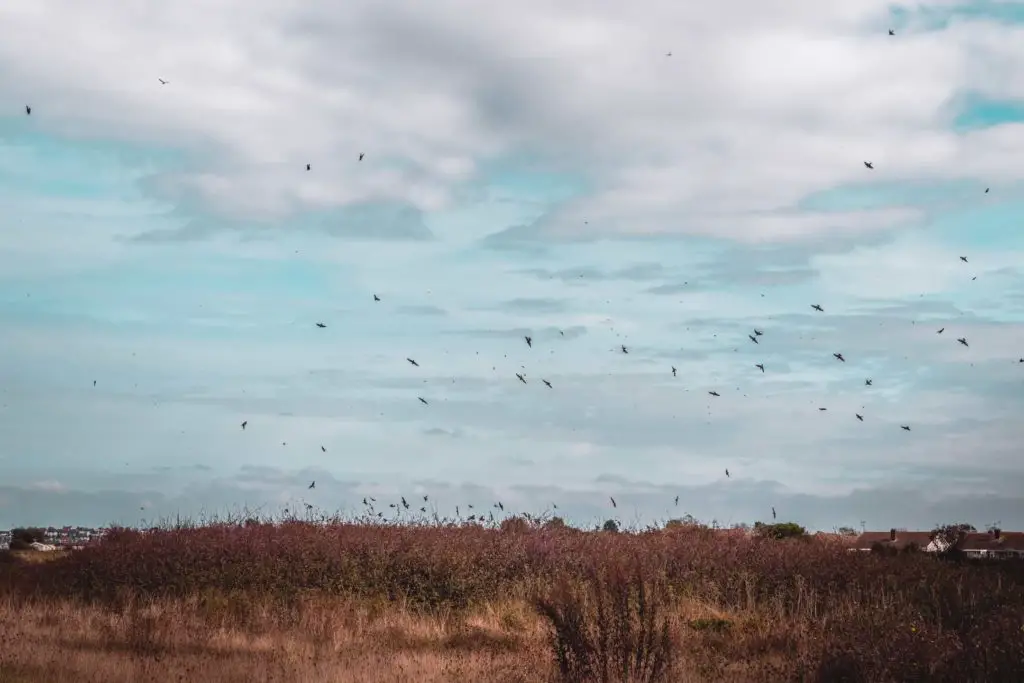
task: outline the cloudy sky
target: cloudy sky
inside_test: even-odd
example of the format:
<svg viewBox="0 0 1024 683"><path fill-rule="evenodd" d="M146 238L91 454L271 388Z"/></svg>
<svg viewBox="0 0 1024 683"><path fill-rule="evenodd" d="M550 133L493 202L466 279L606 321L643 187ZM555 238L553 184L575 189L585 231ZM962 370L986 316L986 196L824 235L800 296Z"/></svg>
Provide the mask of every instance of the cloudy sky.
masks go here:
<svg viewBox="0 0 1024 683"><path fill-rule="evenodd" d="M1024 529L1024 422L1024 10L1013 2L753 0L698 3L399 1L178 0L137 10L122 0L17 0L0 5L0 524L137 524L165 516L313 505L330 512L356 512L366 494L383 504L424 494L439 515L503 501L507 510L539 513L553 505L574 522L660 520L686 513L725 524L779 518L815 527L922 527L955 520Z"/></svg>

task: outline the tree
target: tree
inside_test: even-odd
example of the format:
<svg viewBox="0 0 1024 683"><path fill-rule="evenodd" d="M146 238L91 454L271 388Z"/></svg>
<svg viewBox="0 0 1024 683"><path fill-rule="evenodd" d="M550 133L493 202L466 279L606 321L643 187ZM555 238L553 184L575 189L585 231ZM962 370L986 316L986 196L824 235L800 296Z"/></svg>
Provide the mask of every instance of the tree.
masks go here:
<svg viewBox="0 0 1024 683"><path fill-rule="evenodd" d="M844 536L857 536L860 534L852 527L847 526L843 526L836 529L837 533Z"/></svg>
<svg viewBox="0 0 1024 683"><path fill-rule="evenodd" d="M602 526L602 530L606 532L616 533L619 532L619 526L618 522L612 519L607 519Z"/></svg>
<svg viewBox="0 0 1024 683"><path fill-rule="evenodd" d="M972 533L976 532L976 528L968 523L963 522L941 525L937 526L933 531L933 537L937 539L949 549L955 545L963 533Z"/></svg>
<svg viewBox="0 0 1024 683"><path fill-rule="evenodd" d="M754 526L754 530L757 535L764 538L770 538L779 540L784 539L805 537L807 532L805 528L793 522L786 522L770 524L765 524L761 522L756 522Z"/></svg>
<svg viewBox="0 0 1024 683"><path fill-rule="evenodd" d="M31 549L31 543L42 543L45 538L45 533L43 529L37 528L16 528L11 531L12 538L10 544L10 549L15 550L26 550Z"/></svg>

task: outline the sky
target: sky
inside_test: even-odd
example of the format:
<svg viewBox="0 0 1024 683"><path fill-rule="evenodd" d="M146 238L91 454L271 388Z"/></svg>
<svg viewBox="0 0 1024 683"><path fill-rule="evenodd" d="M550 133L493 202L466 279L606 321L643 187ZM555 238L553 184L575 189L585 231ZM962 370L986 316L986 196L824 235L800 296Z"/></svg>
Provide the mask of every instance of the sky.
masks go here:
<svg viewBox="0 0 1024 683"><path fill-rule="evenodd" d="M368 495L385 511L403 495L446 517L503 502L506 514L555 512L575 524L656 522L685 515L726 524L793 520L810 528L928 528L955 520L1024 530L1024 422L1024 8L1015 2L812 0L477 2L183 0L138 9L123 1L15 0L0 7L0 525L149 524L159 519L301 508L355 515Z"/></svg>

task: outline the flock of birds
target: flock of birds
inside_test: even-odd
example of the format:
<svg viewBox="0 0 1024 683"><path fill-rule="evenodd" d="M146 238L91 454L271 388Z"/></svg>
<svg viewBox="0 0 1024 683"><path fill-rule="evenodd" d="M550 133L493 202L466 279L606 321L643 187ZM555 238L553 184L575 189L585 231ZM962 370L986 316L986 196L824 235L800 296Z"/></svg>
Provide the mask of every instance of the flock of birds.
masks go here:
<svg viewBox="0 0 1024 683"><path fill-rule="evenodd" d="M367 496L362 502L372 513L379 517L383 517L383 512L377 512L372 508L377 499ZM747 336L751 342L759 345L764 332L756 328ZM844 353L836 352L831 355L839 362L847 363ZM483 515L473 514L467 518L470 522L484 520ZM824 308L819 304L811 304L810 308L819 313L825 313ZM516 373L517 380L524 384L528 383L525 373ZM400 504L406 510L412 509L406 498L402 495ZM526 334L523 339L528 347L533 348L533 338ZM763 374L767 371L764 363L758 363L753 366ZM960 337L956 341L964 347L970 347L966 337ZM864 160L863 165L869 170L875 170L874 162ZM499 501L493 504L493 508L503 512L505 506ZM709 390L707 394L716 399L721 396L716 390ZM629 348L622 343L619 348L622 354L629 354ZM542 378L541 381L549 390L554 388L550 381ZM415 367L420 367L418 362L412 358L406 358L407 362ZM854 412L854 417L862 423L865 419L863 414ZM426 406L430 405L426 398L418 395L419 402ZM327 325L322 322L315 322L316 328L326 329ZM873 386L873 380L867 377L864 381L865 386ZM32 107L26 104L25 111L26 115L32 115ZM614 497L610 497L611 508L617 508L617 503ZM672 376L677 377L678 368L670 366ZM908 432L912 430L910 425L902 424L901 429ZM381 302L380 296L373 293L373 302ZM243 431L247 428L248 419L240 423ZM366 153L359 153L357 161L363 161ZM162 85L166 85L170 82L161 78L157 80ZM399 504L391 503L389 507L398 511ZM307 488L311 490L315 488L316 482L312 481ZM460 508L456 505L456 517L461 518ZM968 263L967 256L959 256L961 262ZM728 479L732 475L727 467L724 472ZM946 330L944 326L935 332L940 335ZM312 171L311 164L307 162L305 171ZM772 507L772 518L776 520L776 509ZM888 36L895 36L895 30L889 29ZM429 495L423 495L423 502L429 502ZM678 507L679 497L675 496L674 503ZM1018 360L1018 364L1024 364L1024 356ZM427 513L426 507L420 507L420 512ZM818 411L827 411L826 407L819 407ZM321 444L321 451L327 453L326 448ZM985 188L984 193L989 194L990 188ZM467 505L470 510L474 509L474 505ZM553 509L558 510L557 505L552 504ZM671 57L672 53L668 52L665 57ZM493 511L489 517L493 522ZM313 508L307 503L307 509ZM559 332L564 337L564 331ZM978 279L973 275L972 280Z"/></svg>

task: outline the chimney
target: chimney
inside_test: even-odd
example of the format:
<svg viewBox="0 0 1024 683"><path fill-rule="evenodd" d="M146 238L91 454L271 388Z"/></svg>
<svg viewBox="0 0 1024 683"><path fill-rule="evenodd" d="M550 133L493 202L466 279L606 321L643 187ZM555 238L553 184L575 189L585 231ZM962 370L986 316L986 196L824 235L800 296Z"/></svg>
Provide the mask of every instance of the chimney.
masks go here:
<svg viewBox="0 0 1024 683"><path fill-rule="evenodd" d="M895 528L890 529L890 541L894 542L896 539L896 534L897 532Z"/></svg>
<svg viewBox="0 0 1024 683"><path fill-rule="evenodd" d="M1001 530L997 527L992 529L992 534L995 540L1001 539L1000 538Z"/></svg>

